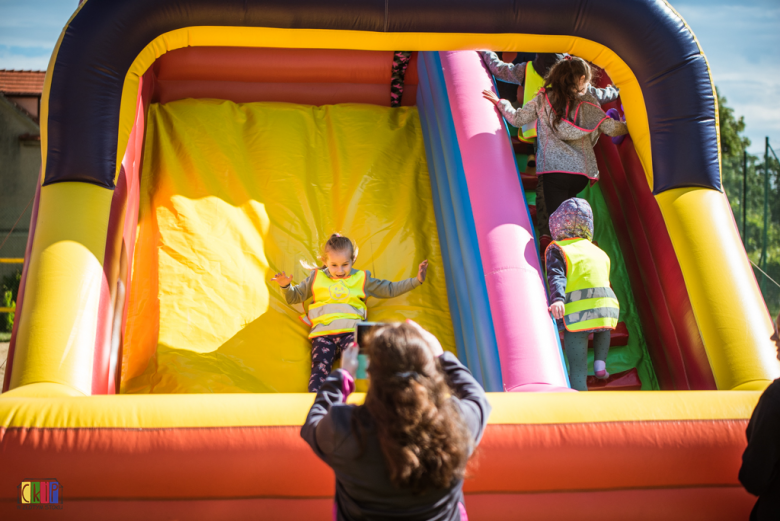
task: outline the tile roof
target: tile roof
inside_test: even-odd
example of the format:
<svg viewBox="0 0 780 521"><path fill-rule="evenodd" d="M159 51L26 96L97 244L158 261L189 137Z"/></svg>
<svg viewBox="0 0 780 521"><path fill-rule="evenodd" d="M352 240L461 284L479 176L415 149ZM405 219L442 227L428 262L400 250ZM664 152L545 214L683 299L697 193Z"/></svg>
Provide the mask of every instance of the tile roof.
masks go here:
<svg viewBox="0 0 780 521"><path fill-rule="evenodd" d="M41 95L43 88L45 75L45 71L17 70L10 70L0 69L0 92L7 94L18 94Z"/></svg>

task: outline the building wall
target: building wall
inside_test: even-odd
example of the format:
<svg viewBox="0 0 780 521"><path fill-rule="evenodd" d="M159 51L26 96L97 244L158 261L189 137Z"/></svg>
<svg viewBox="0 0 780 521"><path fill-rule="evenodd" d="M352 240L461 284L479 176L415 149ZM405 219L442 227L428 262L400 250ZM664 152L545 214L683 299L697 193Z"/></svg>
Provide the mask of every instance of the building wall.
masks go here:
<svg viewBox="0 0 780 521"><path fill-rule="evenodd" d="M23 135L39 135L40 131L38 125L25 114L13 103L0 93L0 244L5 239L17 218L24 212L15 229L0 250L0 257L24 257L30 222L32 204L28 205L34 196L41 163L40 141L32 140L21 141L19 137ZM0 278L20 269L21 265L0 264Z"/></svg>
<svg viewBox="0 0 780 521"><path fill-rule="evenodd" d="M40 96L7 96L7 99L15 103L23 108L35 118L38 118L39 114L39 106Z"/></svg>

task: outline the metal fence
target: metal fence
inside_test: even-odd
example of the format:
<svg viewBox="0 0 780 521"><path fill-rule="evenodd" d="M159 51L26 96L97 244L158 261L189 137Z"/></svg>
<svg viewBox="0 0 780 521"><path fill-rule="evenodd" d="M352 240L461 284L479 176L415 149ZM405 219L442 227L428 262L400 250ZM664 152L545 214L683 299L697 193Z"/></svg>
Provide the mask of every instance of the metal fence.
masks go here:
<svg viewBox="0 0 780 521"><path fill-rule="evenodd" d="M745 150L740 157L723 157L723 184L740 231L745 249L752 264L761 290L770 312L774 317L780 310L780 162L767 136L765 144L763 157L751 155Z"/></svg>

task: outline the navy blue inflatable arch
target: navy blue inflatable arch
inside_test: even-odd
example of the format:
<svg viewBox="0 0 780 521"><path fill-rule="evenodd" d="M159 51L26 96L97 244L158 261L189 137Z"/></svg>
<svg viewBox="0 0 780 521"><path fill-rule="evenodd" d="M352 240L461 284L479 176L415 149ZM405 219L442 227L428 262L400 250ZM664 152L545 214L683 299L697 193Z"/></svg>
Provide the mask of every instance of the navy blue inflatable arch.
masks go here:
<svg viewBox="0 0 780 521"><path fill-rule="evenodd" d="M566 35L590 39L616 52L636 75L646 103L652 150L654 193L687 186L721 189L715 98L707 64L690 29L669 5L661 0L217 0L88 0L67 26L53 67L49 97L47 158L44 185L66 181L82 181L113 189L115 172L121 95L125 76L133 61L149 42L168 31L195 26L220 26L347 30L381 32L464 33Z"/></svg>

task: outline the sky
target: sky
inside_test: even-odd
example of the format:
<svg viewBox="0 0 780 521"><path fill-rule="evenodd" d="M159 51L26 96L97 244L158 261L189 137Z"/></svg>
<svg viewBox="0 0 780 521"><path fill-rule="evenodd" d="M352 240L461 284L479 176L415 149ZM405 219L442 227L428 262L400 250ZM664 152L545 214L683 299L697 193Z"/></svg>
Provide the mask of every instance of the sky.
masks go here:
<svg viewBox="0 0 780 521"><path fill-rule="evenodd" d="M709 63L716 86L738 116L745 116L746 132L752 143L749 152L763 156L765 136L770 137L770 144L780 156L780 0L670 0L670 2L691 27L699 42Z"/></svg>
<svg viewBox="0 0 780 521"><path fill-rule="evenodd" d="M751 139L751 153L763 156L765 136L769 136L773 148L780 153L780 0L671 0L672 4L688 23L699 40L710 65L715 83L737 115L746 117L746 135ZM45 70L59 34L78 4L78 0L0 0L0 69L24 69Z"/></svg>

